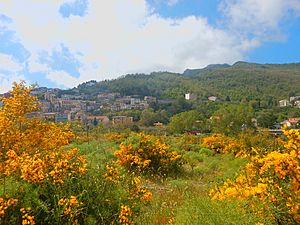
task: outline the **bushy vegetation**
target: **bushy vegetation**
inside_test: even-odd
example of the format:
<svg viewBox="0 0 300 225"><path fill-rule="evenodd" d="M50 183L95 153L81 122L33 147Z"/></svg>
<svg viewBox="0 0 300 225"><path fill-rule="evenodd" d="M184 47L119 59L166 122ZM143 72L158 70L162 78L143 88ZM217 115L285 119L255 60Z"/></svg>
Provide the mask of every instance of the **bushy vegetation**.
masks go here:
<svg viewBox="0 0 300 225"><path fill-rule="evenodd" d="M298 130L284 130L285 138L275 138L266 133L255 133L252 129L238 130L229 133L199 135L189 134L182 134L161 133L161 127L151 131L152 134L132 132L128 129L111 129L111 132L101 127L95 127L87 134L85 129L79 124L64 125L46 122L34 117L30 118L27 114L38 109L36 98L30 95L30 89L23 83L15 85L9 96L3 99L4 106L0 110L0 169L1 173L0 186L0 224L7 224L160 224L251 224L255 225L268 224L300 224L300 206L299 183L300 177L299 164L300 134ZM201 116L195 110L184 114L200 120L195 124L191 124L192 128L200 124Z"/></svg>
<svg viewBox="0 0 300 225"><path fill-rule="evenodd" d="M211 194L214 199L223 200L227 198L235 198L246 201L253 207L258 216L264 217L268 217L278 224L300 224L300 219L299 215L300 211L299 178L299 150L300 144L299 139L300 135L298 130L285 130L285 134L289 140L284 145L285 148L281 151L259 152L251 157L247 165L234 180L227 180L224 185L212 191ZM262 208L259 209L258 205Z"/></svg>
<svg viewBox="0 0 300 225"><path fill-rule="evenodd" d="M140 173L146 172L149 173L157 173L162 175L166 175L167 173L177 171L180 164L180 160L181 156L175 151L171 149L169 145L165 144L162 140L152 135L148 135L141 133L137 133L135 134L131 134L125 141L120 144L120 149L115 152L117 159L116 163L121 166L125 166L128 170Z"/></svg>
<svg viewBox="0 0 300 225"><path fill-rule="evenodd" d="M138 211L137 206L150 199L151 193L140 187L140 180L131 173L126 176L122 176L122 185L117 185L108 179L110 170L99 163L88 164L87 157L76 148L66 147L75 137L67 126L44 122L36 118L28 118L27 114L37 109L37 99L30 95L30 90L23 82L15 85L8 98L3 99L4 106L0 110L1 177L0 220L1 224L109 224L113 222L121 224L127 224L131 221L132 213Z"/></svg>

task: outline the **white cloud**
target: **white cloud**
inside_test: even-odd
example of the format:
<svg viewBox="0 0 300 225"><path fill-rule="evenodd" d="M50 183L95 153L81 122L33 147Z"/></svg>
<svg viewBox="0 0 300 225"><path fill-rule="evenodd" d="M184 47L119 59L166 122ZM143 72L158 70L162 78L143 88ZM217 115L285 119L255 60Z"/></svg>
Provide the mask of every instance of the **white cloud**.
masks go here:
<svg viewBox="0 0 300 225"><path fill-rule="evenodd" d="M228 20L228 24L231 29L243 34L251 34L257 37L262 38L282 38L282 35L277 35L280 34L280 26L282 22L286 19L291 16L296 17L300 15L300 0L224 0L220 7L221 11L224 13Z"/></svg>
<svg viewBox="0 0 300 225"><path fill-rule="evenodd" d="M62 71L49 71L46 76L47 78L48 79L59 85L62 85L62 83L64 87L69 88L76 86L79 82L78 79L77 79L73 77L67 73Z"/></svg>
<svg viewBox="0 0 300 225"><path fill-rule="evenodd" d="M5 93L9 91L12 87L13 82L19 82L26 79L25 78L23 75L17 74L13 74L1 73L0 71L0 93Z"/></svg>
<svg viewBox="0 0 300 225"><path fill-rule="evenodd" d="M0 53L0 93L4 93L10 90L13 82L18 82L25 79L24 75L22 75L23 65L15 61L11 56L4 54Z"/></svg>
<svg viewBox="0 0 300 225"><path fill-rule="evenodd" d="M0 53L0 71L12 72L16 72L21 70L23 69L23 65L17 62L10 56L9 55Z"/></svg>
<svg viewBox="0 0 300 225"><path fill-rule="evenodd" d="M221 10L227 15L228 22L233 29L217 28L209 24L205 18L192 16L179 19L164 18L154 13L152 8L147 4L146 0L112 0L108 1L90 0L87 15L83 17L75 16L64 18L59 14L59 6L66 1L56 0L30 0L24 1L13 0L0 2L0 12L14 19L9 27L15 31L22 43L31 54L29 62L30 71L41 71L47 73L47 78L61 85L70 87L91 79L101 80L116 77L127 73L144 72L150 72L160 70L166 70L180 72L187 68L197 68L213 63L231 63L243 59L246 53L260 45L262 41L261 34L265 30L277 30L280 22L289 10L293 10L295 16L300 11L299 0L225 0ZM75 57L81 62L80 75L78 79L64 72L51 70L49 66L41 65L38 61L39 51L46 51L50 53L62 44L68 48L72 53L81 52ZM252 30L253 38L249 38L234 31L240 30L245 32ZM170 4L175 4L178 0L169 0Z"/></svg>
<svg viewBox="0 0 300 225"><path fill-rule="evenodd" d="M168 3L166 3L170 6L173 6L179 3L180 0L168 0Z"/></svg>

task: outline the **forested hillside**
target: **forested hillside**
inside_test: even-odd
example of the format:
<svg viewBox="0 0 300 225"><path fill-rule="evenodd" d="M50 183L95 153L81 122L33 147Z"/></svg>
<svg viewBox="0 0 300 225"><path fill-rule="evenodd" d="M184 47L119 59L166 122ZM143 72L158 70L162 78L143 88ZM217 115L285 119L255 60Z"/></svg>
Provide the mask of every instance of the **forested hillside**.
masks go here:
<svg viewBox="0 0 300 225"><path fill-rule="evenodd" d="M271 97L278 98L285 98L291 94L299 93L300 89L300 64L288 64L278 65L264 64L266 65L239 62L228 68L222 69L213 69L195 75L191 78L198 80L203 85L209 89L211 93L223 97L229 96L232 100L240 100L245 99L249 100L258 99L267 100Z"/></svg>
<svg viewBox="0 0 300 225"><path fill-rule="evenodd" d="M189 70L189 74L178 74L166 72L156 72L149 75L143 74L132 74L123 76L117 79L98 82L93 86L82 84L68 92L79 90L80 92L95 95L100 92L106 91L109 92L119 92L123 95L152 95L157 97L170 98L178 98L188 91L196 95L198 100L205 99L209 96L213 95L222 100L241 101L245 100L249 101L254 100L259 101L259 103L272 105L282 98L286 98L290 95L295 95L300 94L300 63L292 64L258 64L242 62L238 62L229 67L215 66L204 69L196 70Z"/></svg>

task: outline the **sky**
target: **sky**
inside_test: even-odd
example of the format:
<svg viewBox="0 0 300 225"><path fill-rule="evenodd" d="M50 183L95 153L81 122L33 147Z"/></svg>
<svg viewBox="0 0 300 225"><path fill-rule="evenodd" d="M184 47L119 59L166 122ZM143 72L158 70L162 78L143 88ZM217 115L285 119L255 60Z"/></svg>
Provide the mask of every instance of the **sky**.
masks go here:
<svg viewBox="0 0 300 225"><path fill-rule="evenodd" d="M0 94L10 90L13 81L25 80L29 84L36 83L40 86L67 88L71 88L85 81L112 79L130 73L150 73L156 71L167 71L181 73L186 69L202 68L210 64L225 63L232 64L237 61L244 61L260 63L285 63L300 62L300 0L120 0L18 0L0 0Z"/></svg>

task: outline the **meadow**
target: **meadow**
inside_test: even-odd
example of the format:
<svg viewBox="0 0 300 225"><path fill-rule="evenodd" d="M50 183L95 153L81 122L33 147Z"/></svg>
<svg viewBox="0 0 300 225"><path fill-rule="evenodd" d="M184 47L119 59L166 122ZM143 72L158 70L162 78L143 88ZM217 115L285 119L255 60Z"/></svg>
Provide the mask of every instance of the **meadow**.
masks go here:
<svg viewBox="0 0 300 225"><path fill-rule="evenodd" d="M127 129L109 129L95 126L88 135L67 124L57 124L41 121L35 118L29 118L25 116L38 108L36 98L30 95L30 89L22 83L14 86L10 96L2 100L4 105L0 110L0 145L1 151L0 220L0 224L148 224L184 224L242 224L256 225L269 224L300 224L300 198L300 165L300 135L298 130L283 129L285 137L275 139L268 134L245 132L231 137L219 134L197 135L186 134L182 135L163 134L160 130L133 132Z"/></svg>

